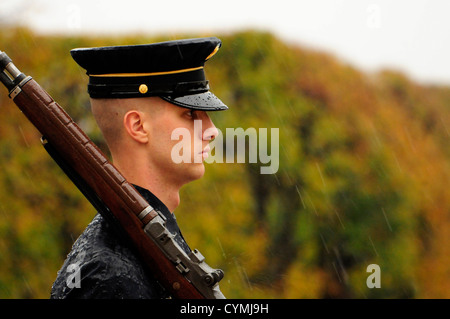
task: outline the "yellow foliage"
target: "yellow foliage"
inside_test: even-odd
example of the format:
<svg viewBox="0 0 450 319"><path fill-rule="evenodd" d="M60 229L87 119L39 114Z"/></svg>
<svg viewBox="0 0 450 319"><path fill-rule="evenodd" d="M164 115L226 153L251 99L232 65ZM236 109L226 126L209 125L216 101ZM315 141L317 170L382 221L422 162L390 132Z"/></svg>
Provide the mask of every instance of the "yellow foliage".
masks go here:
<svg viewBox="0 0 450 319"><path fill-rule="evenodd" d="M450 88L419 85L400 74L388 71L367 75L326 54L289 45L267 33L247 31L222 36L223 46L206 70L213 91L230 107L229 111L211 115L216 125L224 134L226 128L279 128L279 171L275 174L261 175L259 169L262 164L207 163L205 178L183 187L181 194L182 202L175 213L184 235L191 247L199 249L212 266L224 268L226 275L220 287L228 298L448 298L450 289L450 248L448 232L450 228L450 198L447 185L450 178L450 151L448 144L450 117ZM1 119L0 134L0 298L47 298L53 280L71 245L96 212L44 151L39 142L39 134L11 102L4 89L0 94ZM26 29L12 29L0 35L0 49L8 54L19 68L36 79L78 122L82 122L91 138L104 150L105 146L89 112L85 73L71 60L69 50L76 47L147 43L166 39L138 36L101 38L40 36ZM367 264L379 263L382 273L382 289L372 290L365 285Z"/></svg>

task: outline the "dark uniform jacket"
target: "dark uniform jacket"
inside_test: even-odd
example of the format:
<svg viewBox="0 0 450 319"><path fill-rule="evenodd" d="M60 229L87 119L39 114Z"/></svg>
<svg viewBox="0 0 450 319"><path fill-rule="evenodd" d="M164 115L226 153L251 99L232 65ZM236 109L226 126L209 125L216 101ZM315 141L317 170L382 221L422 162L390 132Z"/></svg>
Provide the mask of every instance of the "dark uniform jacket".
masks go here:
<svg viewBox="0 0 450 319"><path fill-rule="evenodd" d="M98 213L74 244L62 267L59 271L51 290L51 299L72 298L119 298L124 299L153 298L166 298L170 296L160 285L146 269L128 240ZM136 188L152 207L161 212L166 218L166 227L174 236L178 244L189 254L190 249L185 241L177 224L175 217L159 199L146 189L136 186Z"/></svg>

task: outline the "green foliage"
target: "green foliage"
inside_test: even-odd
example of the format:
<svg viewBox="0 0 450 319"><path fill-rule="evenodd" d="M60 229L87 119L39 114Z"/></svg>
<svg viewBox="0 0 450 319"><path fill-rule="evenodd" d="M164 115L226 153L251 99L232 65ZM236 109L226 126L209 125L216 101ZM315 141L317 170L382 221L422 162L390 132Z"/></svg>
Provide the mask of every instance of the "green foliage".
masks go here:
<svg viewBox="0 0 450 319"><path fill-rule="evenodd" d="M413 83L403 75L390 71L370 75L362 73L328 55L288 45L269 34L248 31L222 36L223 47L205 68L213 90L231 109L211 115L216 125L224 134L226 128L279 128L279 168L276 174L262 175L259 170L263 163L209 163L204 178L182 188L182 202L175 214L190 245L201 250L210 265L224 268L226 276L220 287L228 298L448 298L450 289L448 236L450 201L447 188L450 173L448 140L450 89L446 87L430 87ZM5 90L0 95L2 121L0 128L0 298L47 298L54 278L71 245L96 212L52 161L40 145L38 133L8 99ZM34 77L68 112L105 152L105 146L90 114L85 73L70 59L69 50L76 47L153 42L164 39L143 37L105 38L42 37L21 28L0 35L0 46L24 72ZM374 263L381 267L381 288L368 289L366 267Z"/></svg>

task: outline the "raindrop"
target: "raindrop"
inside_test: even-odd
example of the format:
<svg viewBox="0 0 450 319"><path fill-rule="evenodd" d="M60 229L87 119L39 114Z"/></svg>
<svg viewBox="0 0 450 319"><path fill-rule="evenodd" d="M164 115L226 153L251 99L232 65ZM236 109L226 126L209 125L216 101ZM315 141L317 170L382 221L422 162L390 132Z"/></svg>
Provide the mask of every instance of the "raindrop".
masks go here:
<svg viewBox="0 0 450 319"><path fill-rule="evenodd" d="M334 209L334 211L343 229L345 230L345 228L336 209Z"/></svg>
<svg viewBox="0 0 450 319"><path fill-rule="evenodd" d="M382 211L387 224L390 231L392 232L392 229L388 219L385 212L384 208L382 208Z"/></svg>
<svg viewBox="0 0 450 319"><path fill-rule="evenodd" d="M376 256L378 256L378 254L374 244L370 236L369 235L369 240L375 252Z"/></svg>
<svg viewBox="0 0 450 319"><path fill-rule="evenodd" d="M23 131L22 127L19 125L19 130L21 134L26 146L29 148L30 148L30 146L27 140Z"/></svg>
<svg viewBox="0 0 450 319"><path fill-rule="evenodd" d="M222 255L225 260L227 257L222 245L220 240L219 237L216 237L216 239L222 252Z"/></svg>
<svg viewBox="0 0 450 319"><path fill-rule="evenodd" d="M298 194L300 198L304 209L306 209L306 206L304 202L299 189L297 185L295 187Z"/></svg>
<svg viewBox="0 0 450 319"><path fill-rule="evenodd" d="M324 239L323 235L320 233L319 235L324 246L325 250L327 253L328 255L329 251L328 248Z"/></svg>
<svg viewBox="0 0 450 319"><path fill-rule="evenodd" d="M238 270L239 275L242 282L247 285L247 286L250 290L254 290L253 289L252 285L244 268L237 260L238 259L234 258L234 262L237 270Z"/></svg>

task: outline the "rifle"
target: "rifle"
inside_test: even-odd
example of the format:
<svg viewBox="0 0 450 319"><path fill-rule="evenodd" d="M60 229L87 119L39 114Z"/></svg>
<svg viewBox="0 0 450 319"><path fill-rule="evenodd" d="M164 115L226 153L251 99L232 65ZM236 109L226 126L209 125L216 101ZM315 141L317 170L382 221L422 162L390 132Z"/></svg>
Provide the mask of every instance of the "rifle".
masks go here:
<svg viewBox="0 0 450 319"><path fill-rule="evenodd" d="M9 91L9 96L42 135L41 141L45 149L93 206L108 220L119 226L136 249L142 260L156 278L174 298L187 299L221 299L226 297L221 293L218 283L223 277L223 271L209 266L200 252L196 249L187 255L174 240L172 235L165 226L165 219L162 214L152 207L122 175L72 119L32 77L24 74L13 64L11 59L4 52L0 51L0 80Z"/></svg>

